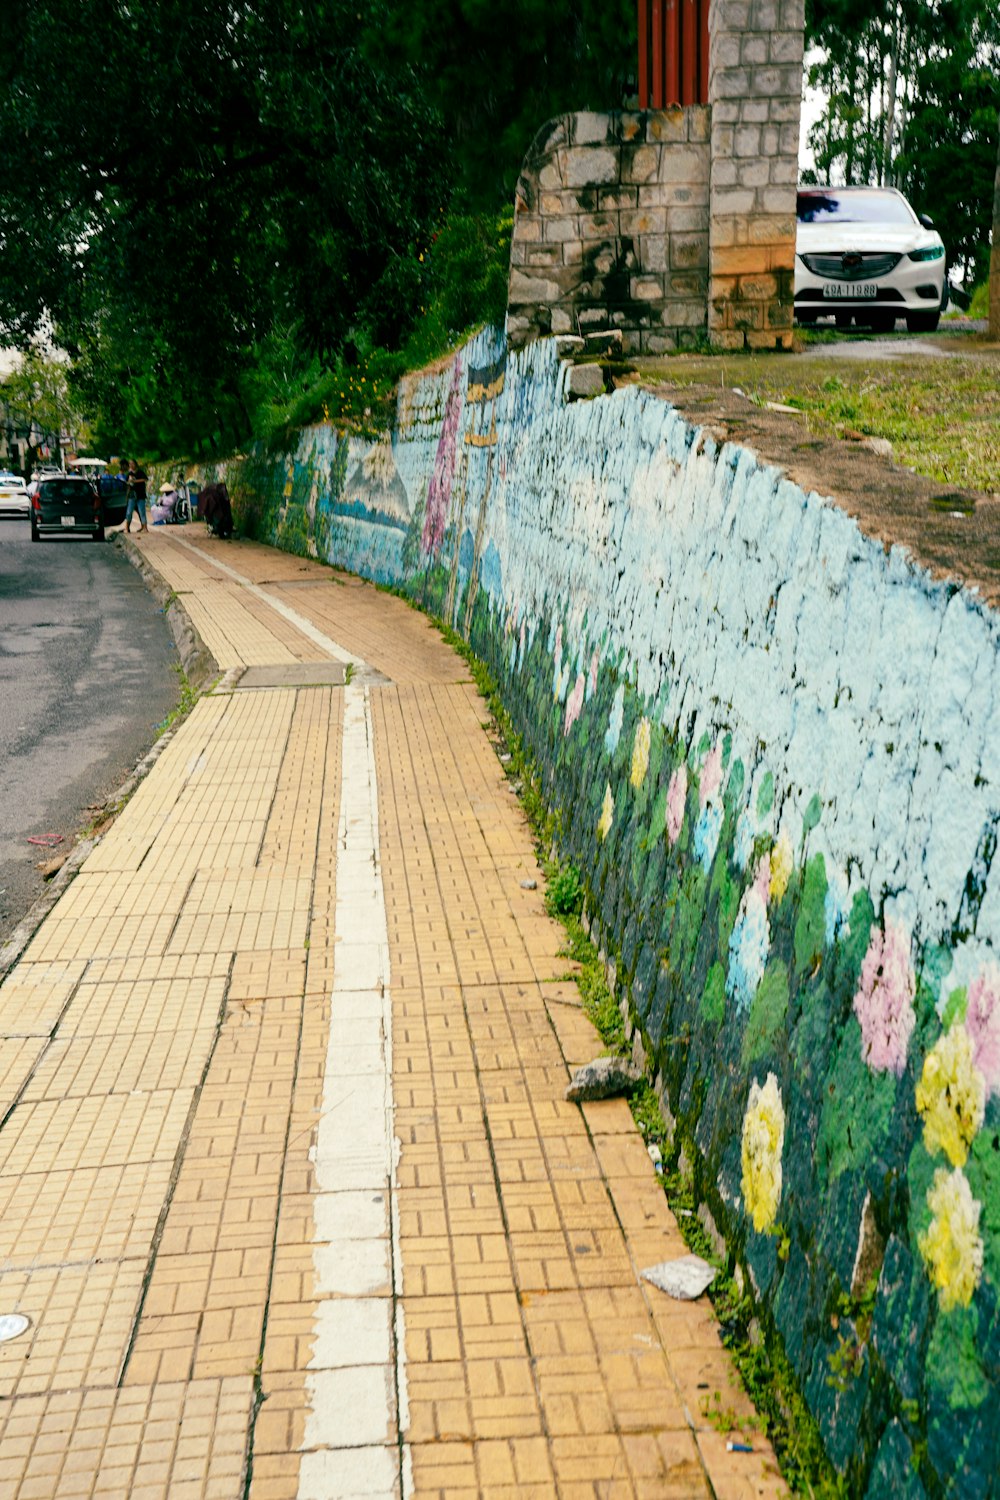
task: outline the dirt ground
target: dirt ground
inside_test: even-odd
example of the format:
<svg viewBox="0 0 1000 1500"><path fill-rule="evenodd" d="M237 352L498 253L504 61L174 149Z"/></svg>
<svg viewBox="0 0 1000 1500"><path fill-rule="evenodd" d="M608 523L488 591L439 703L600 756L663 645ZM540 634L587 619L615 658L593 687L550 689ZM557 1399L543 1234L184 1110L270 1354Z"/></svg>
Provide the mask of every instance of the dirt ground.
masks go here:
<svg viewBox="0 0 1000 1500"><path fill-rule="evenodd" d="M668 360L636 359L636 373L627 377L671 401L692 423L706 427L716 439L737 441L780 468L803 488L834 498L872 536L886 544L901 543L936 576L956 578L978 590L993 606L1000 606L1000 469L984 489L940 481L912 471L922 460L911 439L905 464L875 451L878 421L867 423L867 433L832 419L824 410L775 410L803 393L804 402L862 368L868 387L888 391L918 370L922 392L937 391L941 421L961 455L963 421L974 436L977 471L989 479L1000 434L1000 404L993 422L993 402L1000 403L1000 348L975 328L943 325L940 334L918 339L901 334L878 338L847 337L835 343L804 343L791 355L733 356L679 355ZM977 380L983 396L972 415L949 398L960 365ZM779 385L785 400L767 404L767 391ZM935 424L923 411L927 447Z"/></svg>

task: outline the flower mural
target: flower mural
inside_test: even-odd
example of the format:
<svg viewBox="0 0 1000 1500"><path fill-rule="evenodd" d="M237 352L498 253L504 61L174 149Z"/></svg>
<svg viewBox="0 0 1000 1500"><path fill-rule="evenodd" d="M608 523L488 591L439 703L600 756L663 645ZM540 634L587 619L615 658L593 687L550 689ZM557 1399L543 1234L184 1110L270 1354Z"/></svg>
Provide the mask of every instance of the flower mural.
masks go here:
<svg viewBox="0 0 1000 1500"><path fill-rule="evenodd" d="M786 892L793 867L793 851L788 834L783 831L771 852L769 863L769 883L768 894L772 901L779 902Z"/></svg>
<svg viewBox="0 0 1000 1500"><path fill-rule="evenodd" d="M649 720L643 717L636 728L630 772L630 781L633 788L638 789L642 786L648 771L651 739L651 728Z"/></svg>
<svg viewBox="0 0 1000 1500"><path fill-rule="evenodd" d="M607 784L600 817L597 827L597 833L600 840L605 840L610 832L613 825L614 815L614 800L610 784Z"/></svg>
<svg viewBox="0 0 1000 1500"><path fill-rule="evenodd" d="M717 798L722 778L722 743L717 741L705 757L699 776L699 802L702 809Z"/></svg>
<svg viewBox="0 0 1000 1500"><path fill-rule="evenodd" d="M463 404L462 377L462 357L457 355L454 363L452 379L446 403L441 433L437 448L433 469L428 486L421 546L425 557L436 557L442 546L446 528L456 461L457 439Z"/></svg>
<svg viewBox="0 0 1000 1500"><path fill-rule="evenodd" d="M1000 1094L1000 966L990 961L969 985L966 1018L966 1025L973 1045L973 1060L991 1094Z"/></svg>
<svg viewBox="0 0 1000 1500"><path fill-rule="evenodd" d="M824 900L824 931L826 944L830 947L847 927L849 911L847 880L838 869L824 867L827 878L827 888Z"/></svg>
<svg viewBox="0 0 1000 1500"><path fill-rule="evenodd" d="M564 723L564 736L568 735L572 727L579 717L584 703L585 687L585 680L582 673L577 676L573 691L567 696Z"/></svg>
<svg viewBox="0 0 1000 1500"><path fill-rule="evenodd" d="M694 851L703 869L707 872L713 863L717 849L724 819L724 810L718 802L709 802L702 808L695 826L694 837Z"/></svg>
<svg viewBox="0 0 1000 1500"><path fill-rule="evenodd" d="M746 1209L758 1233L768 1230L775 1221L782 1191L782 1159L785 1129L785 1115L777 1079L774 1073L769 1073L762 1087L756 1080L752 1083L743 1124L741 1151L743 1196Z"/></svg>
<svg viewBox="0 0 1000 1500"><path fill-rule="evenodd" d="M600 659L598 650L595 648L592 654L589 670L587 686L587 697L588 701L593 697L597 690L598 684L598 676Z"/></svg>
<svg viewBox="0 0 1000 1500"><path fill-rule="evenodd" d="M959 1021L937 1041L925 1059L921 1077L916 1088L916 1106L924 1122L924 1141L930 1154L942 1149L954 1167L965 1165L971 1143L983 1122L986 1090L983 1076L975 1065L972 1040L964 1025Z"/></svg>
<svg viewBox="0 0 1000 1500"><path fill-rule="evenodd" d="M763 977L771 945L771 936L766 904L758 886L753 883L745 892L741 900L737 918L729 943L729 965L726 981L726 990L741 1011L748 1010Z"/></svg>
<svg viewBox="0 0 1000 1500"><path fill-rule="evenodd" d="M901 925L889 920L883 930L873 929L862 969L859 987L854 997L853 1008L862 1029L862 1052L865 1060L873 1070L890 1072L899 1077L904 1071L910 1037L915 1023L913 1004L915 993L915 980L910 958L910 937Z"/></svg>
<svg viewBox="0 0 1000 1500"><path fill-rule="evenodd" d="M624 685L619 685L613 700L609 716L609 720L604 742L607 753L612 756L618 747L624 716Z"/></svg>
<svg viewBox="0 0 1000 1500"><path fill-rule="evenodd" d="M672 846L677 842L683 825L688 781L686 765L682 764L673 771L669 782L666 802L665 825L668 844Z"/></svg>
<svg viewBox="0 0 1000 1500"><path fill-rule="evenodd" d="M919 1236L918 1244L933 1284L938 1290L941 1309L945 1313L959 1306L968 1306L980 1281L983 1264L983 1245L979 1230L981 1206L973 1197L967 1180L959 1167L950 1172L940 1167L936 1172L926 1200L932 1216L929 1228Z"/></svg>

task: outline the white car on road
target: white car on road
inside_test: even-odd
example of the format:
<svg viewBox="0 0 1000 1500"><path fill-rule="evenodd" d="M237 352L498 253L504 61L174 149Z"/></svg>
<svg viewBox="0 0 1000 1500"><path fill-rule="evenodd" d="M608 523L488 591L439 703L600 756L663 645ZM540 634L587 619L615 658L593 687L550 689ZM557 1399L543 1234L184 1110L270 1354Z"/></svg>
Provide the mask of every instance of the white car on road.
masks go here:
<svg viewBox="0 0 1000 1500"><path fill-rule="evenodd" d="M882 332L891 331L897 318L904 318L910 332L933 332L947 303L945 248L929 217L916 215L904 196L894 188L803 186L798 189L794 298L796 322L813 324L819 316L833 314L841 327L854 322Z"/></svg>
<svg viewBox="0 0 1000 1500"><path fill-rule="evenodd" d="M29 517L31 508L30 499L27 487L23 479L12 473L3 470L0 474L0 515L13 515L21 517Z"/></svg>

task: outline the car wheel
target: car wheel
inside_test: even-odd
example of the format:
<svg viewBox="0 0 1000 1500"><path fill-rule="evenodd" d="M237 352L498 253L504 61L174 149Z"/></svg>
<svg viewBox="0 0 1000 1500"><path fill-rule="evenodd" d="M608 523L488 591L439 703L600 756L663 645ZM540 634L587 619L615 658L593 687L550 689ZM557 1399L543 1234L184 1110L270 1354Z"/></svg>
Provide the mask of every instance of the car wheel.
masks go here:
<svg viewBox="0 0 1000 1500"><path fill-rule="evenodd" d="M873 333L888 333L894 331L896 319L894 314L887 312L879 312L869 314L866 320Z"/></svg>
<svg viewBox="0 0 1000 1500"><path fill-rule="evenodd" d="M804 310L795 312L795 321L802 325L812 325L816 323L818 314L813 310L809 311Z"/></svg>
<svg viewBox="0 0 1000 1500"><path fill-rule="evenodd" d="M908 330L912 333L928 333L933 332L938 328L940 317L940 308L932 312L918 312L907 314L906 320Z"/></svg>
<svg viewBox="0 0 1000 1500"><path fill-rule="evenodd" d="M97 542L105 542L105 531L103 525L93 533L93 540Z"/></svg>
<svg viewBox="0 0 1000 1500"><path fill-rule="evenodd" d="M835 315L835 323L838 328L846 328L850 327L853 320L853 314L845 312L837 312Z"/></svg>
<svg viewBox="0 0 1000 1500"><path fill-rule="evenodd" d="M40 535L34 522L31 523L31 541L35 543L40 542Z"/></svg>

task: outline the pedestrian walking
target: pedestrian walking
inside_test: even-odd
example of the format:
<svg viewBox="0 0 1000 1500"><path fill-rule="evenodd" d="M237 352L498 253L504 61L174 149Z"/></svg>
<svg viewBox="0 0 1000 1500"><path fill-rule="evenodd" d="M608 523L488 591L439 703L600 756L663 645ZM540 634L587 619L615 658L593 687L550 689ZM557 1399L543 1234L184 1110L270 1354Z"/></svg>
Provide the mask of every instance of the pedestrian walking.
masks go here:
<svg viewBox="0 0 1000 1500"><path fill-rule="evenodd" d="M147 531L146 510L147 475L140 465L133 459L128 463L127 491L128 498L124 526L125 533L130 533L132 513L137 510L140 521L140 533Z"/></svg>

